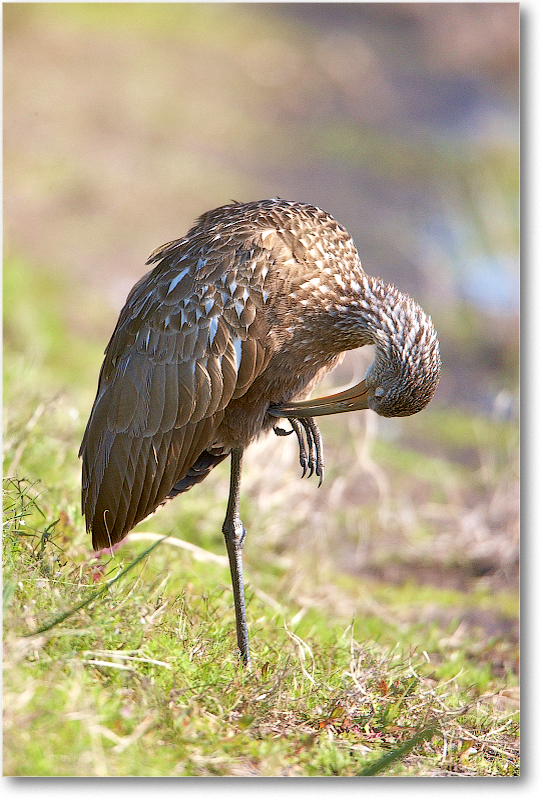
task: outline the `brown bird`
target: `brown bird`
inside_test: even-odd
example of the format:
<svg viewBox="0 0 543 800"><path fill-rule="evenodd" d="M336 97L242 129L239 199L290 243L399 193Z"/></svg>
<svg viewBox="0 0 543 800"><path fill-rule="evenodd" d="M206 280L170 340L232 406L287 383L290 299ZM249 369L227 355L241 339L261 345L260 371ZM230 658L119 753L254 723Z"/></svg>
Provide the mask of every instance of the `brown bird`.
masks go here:
<svg viewBox="0 0 543 800"><path fill-rule="evenodd" d="M286 432L276 426L278 418L287 418L297 436L303 470L323 478L322 440L314 416L369 408L386 417L410 415L424 409L434 394L440 375L439 345L432 322L411 298L363 271L352 237L331 215L311 205L272 199L248 203L232 203L203 214L185 237L162 246L151 255L147 263L156 265L132 288L105 353L97 393L82 443L82 506L95 550L113 545L160 506L204 479L219 462L231 455L230 493L223 528L232 576L238 644L244 665L250 663L242 571L242 551L246 532L238 514L242 454L247 445L264 431ZM322 377L341 361L345 351L374 343L376 355L362 382L341 394L303 401Z"/></svg>

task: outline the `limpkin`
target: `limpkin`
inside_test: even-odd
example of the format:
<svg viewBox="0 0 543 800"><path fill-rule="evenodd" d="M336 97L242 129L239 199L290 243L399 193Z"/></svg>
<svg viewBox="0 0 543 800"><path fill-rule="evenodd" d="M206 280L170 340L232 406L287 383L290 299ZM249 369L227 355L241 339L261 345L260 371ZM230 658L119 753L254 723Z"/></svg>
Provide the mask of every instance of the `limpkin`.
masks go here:
<svg viewBox="0 0 543 800"><path fill-rule="evenodd" d="M297 437L303 470L323 478L322 440L314 416L368 408L385 417L412 415L424 408L433 396L440 374L439 344L431 320L411 298L364 271L351 236L330 214L308 204L271 199L247 203L231 203L203 214L184 237L159 247L147 260L154 267L138 281L129 294L105 353L97 393L81 446L82 466L82 506L95 550L115 545L137 524L169 500L203 480L225 457L231 456L230 490L223 528L232 576L238 645L244 665L250 662L242 570L242 551L246 532L238 514L242 455L247 445L262 433L274 429L279 435L278 418L286 418ZM370 344L375 345L375 357L362 382L347 391L313 400L304 400L324 375L340 362L346 351Z"/></svg>

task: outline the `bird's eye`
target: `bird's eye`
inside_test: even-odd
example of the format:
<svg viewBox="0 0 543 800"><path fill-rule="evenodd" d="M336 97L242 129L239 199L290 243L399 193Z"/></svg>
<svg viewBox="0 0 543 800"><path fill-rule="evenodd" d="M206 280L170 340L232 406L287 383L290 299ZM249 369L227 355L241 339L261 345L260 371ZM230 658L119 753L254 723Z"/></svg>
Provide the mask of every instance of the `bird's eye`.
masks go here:
<svg viewBox="0 0 543 800"><path fill-rule="evenodd" d="M382 387L377 387L374 392L374 396L377 398L382 398L385 394L385 389Z"/></svg>

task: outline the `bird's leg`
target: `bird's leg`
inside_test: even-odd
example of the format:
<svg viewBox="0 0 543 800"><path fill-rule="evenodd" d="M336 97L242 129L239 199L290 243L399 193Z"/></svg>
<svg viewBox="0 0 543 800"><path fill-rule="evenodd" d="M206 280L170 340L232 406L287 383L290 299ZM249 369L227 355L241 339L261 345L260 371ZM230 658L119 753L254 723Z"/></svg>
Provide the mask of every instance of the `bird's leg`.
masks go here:
<svg viewBox="0 0 543 800"><path fill-rule="evenodd" d="M239 507L241 468L243 449L233 449L231 455L230 490L226 514L222 529L225 539L230 566L233 589L236 619L237 641L244 666L250 668L250 659L243 579L242 553L246 532L239 515Z"/></svg>

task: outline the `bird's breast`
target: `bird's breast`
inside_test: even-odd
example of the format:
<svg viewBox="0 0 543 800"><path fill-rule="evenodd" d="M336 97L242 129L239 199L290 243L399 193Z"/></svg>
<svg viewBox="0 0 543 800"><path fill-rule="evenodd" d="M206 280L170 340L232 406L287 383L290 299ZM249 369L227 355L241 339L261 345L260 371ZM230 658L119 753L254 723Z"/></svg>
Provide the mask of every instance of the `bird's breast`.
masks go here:
<svg viewBox="0 0 543 800"><path fill-rule="evenodd" d="M230 401L225 410L223 419L216 432L214 446L219 446L227 449L244 448L262 433L268 431L277 423L277 419L268 415L268 410L271 405L279 405L291 401L305 399L328 372L334 368L343 358L342 353L317 359L300 360L286 349L278 352L273 356L263 373L252 383L244 394Z"/></svg>

